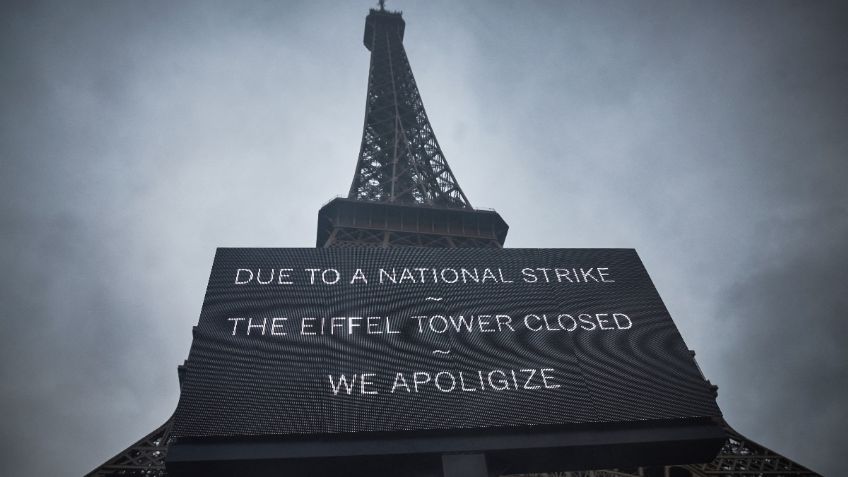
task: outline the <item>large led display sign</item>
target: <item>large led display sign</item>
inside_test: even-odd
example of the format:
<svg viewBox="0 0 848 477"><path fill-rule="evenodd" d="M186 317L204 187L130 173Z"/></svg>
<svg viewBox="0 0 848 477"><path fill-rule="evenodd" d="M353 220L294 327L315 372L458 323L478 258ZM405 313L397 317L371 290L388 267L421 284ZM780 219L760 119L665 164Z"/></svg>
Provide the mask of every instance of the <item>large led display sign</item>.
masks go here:
<svg viewBox="0 0 848 477"><path fill-rule="evenodd" d="M181 396L175 418L174 435L178 438L247 437L495 428L685 419L720 415L711 389L700 373L641 262L633 249L387 249L218 249L198 325L182 378Z"/></svg>

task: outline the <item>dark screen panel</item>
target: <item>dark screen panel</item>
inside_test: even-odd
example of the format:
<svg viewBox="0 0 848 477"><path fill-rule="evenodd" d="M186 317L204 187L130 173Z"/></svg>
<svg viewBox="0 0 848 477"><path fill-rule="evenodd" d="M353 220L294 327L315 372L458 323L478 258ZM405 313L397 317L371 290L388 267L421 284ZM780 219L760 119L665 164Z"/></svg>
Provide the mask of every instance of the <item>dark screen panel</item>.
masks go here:
<svg viewBox="0 0 848 477"><path fill-rule="evenodd" d="M616 249L218 249L201 315L184 373L174 435L189 438L412 431L680 419L721 415L709 390L635 251Z"/></svg>

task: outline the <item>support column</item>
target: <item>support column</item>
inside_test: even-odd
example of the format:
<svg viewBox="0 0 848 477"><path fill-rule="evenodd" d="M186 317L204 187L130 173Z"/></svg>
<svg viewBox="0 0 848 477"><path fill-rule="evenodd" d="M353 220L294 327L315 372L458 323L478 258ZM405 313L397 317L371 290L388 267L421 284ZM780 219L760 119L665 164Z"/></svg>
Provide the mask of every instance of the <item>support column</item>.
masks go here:
<svg viewBox="0 0 848 477"><path fill-rule="evenodd" d="M488 477L488 472L485 454L480 453L474 454L445 454L442 456L443 472L443 477Z"/></svg>

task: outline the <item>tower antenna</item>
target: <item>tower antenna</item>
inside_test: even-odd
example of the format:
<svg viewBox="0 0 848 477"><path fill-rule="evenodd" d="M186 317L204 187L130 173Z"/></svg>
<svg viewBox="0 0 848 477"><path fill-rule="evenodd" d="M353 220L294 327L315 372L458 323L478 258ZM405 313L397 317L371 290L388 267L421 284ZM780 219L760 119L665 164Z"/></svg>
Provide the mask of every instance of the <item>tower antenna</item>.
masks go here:
<svg viewBox="0 0 848 477"><path fill-rule="evenodd" d="M379 0L378 3L381 11L385 11L385 0Z"/></svg>

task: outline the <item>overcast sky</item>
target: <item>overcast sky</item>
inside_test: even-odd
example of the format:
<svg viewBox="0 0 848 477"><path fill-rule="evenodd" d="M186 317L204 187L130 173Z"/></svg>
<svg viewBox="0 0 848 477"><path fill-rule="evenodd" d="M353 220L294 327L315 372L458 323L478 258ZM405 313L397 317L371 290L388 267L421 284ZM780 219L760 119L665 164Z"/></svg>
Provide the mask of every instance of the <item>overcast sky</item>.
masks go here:
<svg viewBox="0 0 848 477"><path fill-rule="evenodd" d="M719 386L719 403L728 421L741 433L825 475L842 475L848 418L848 36L848 7L828 2L466 1L396 1L387 7L402 10L407 23L405 45L434 130L459 181L474 206L496 208L510 225L508 247L625 247L637 249L682 334L709 379ZM369 56L361 41L369 1L105 1L3 2L0 12L0 349L2 432L0 474L10 476L82 475L167 420L178 400L177 367L187 356L215 249L220 246L313 247L318 207L348 191L359 150Z"/></svg>

